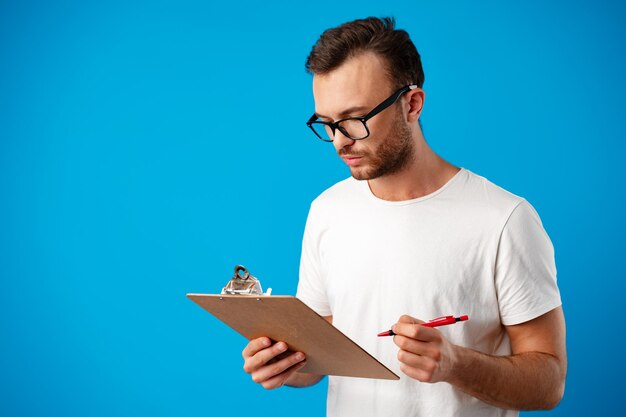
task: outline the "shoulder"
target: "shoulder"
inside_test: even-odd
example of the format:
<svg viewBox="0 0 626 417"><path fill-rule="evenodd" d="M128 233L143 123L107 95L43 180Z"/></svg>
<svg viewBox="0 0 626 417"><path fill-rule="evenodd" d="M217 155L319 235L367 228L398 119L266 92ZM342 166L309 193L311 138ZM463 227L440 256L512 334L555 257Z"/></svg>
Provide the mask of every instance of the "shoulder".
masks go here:
<svg viewBox="0 0 626 417"><path fill-rule="evenodd" d="M478 201L480 201L494 205L501 206L517 205L525 199L504 189L484 177L467 170L466 171L464 188L466 193L470 194Z"/></svg>
<svg viewBox="0 0 626 417"><path fill-rule="evenodd" d="M342 203L346 203L351 201L362 195L361 189L363 185L361 182L351 177L350 177L338 182L324 191L314 199L311 205L312 207L321 208L333 206Z"/></svg>
<svg viewBox="0 0 626 417"><path fill-rule="evenodd" d="M521 204L525 202L524 198L512 193L497 185L487 179L468 170L464 170L465 174L461 180L461 186L457 188L459 196L466 205L477 210L483 211L486 215L501 217L507 217Z"/></svg>
<svg viewBox="0 0 626 417"><path fill-rule="evenodd" d="M324 191L315 198L311 203L307 219L307 227L311 229L324 229L337 217L337 213L342 212L350 212L358 207L358 201L363 195L362 189L363 185L360 181L350 177L335 184Z"/></svg>

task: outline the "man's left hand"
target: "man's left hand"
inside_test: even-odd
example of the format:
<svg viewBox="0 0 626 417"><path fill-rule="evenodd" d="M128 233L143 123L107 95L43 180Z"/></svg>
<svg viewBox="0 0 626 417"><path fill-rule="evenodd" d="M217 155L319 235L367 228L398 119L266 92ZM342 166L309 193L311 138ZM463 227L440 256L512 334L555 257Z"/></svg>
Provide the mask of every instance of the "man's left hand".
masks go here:
<svg viewBox="0 0 626 417"><path fill-rule="evenodd" d="M404 314L392 328L395 334L393 341L400 349L397 356L400 363L400 369L407 375L422 382L438 382L447 380L451 374L455 363L455 350L456 346L451 343L436 329L420 325L423 321Z"/></svg>

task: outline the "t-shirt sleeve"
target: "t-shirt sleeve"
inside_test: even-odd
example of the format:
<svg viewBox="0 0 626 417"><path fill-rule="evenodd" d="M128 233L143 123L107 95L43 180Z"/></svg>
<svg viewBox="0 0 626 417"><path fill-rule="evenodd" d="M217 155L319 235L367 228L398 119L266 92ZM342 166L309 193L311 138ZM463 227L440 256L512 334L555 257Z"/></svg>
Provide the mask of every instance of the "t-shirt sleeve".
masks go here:
<svg viewBox="0 0 626 417"><path fill-rule="evenodd" d="M501 234L496 261L495 282L498 298L501 320L504 325L510 325L519 324L533 319L561 305L561 299L556 280L556 269L553 246L546 232L536 211L528 202L522 201L512 212Z"/></svg>
<svg viewBox="0 0 626 417"><path fill-rule="evenodd" d="M328 316L332 315L326 294L324 282L321 271L319 248L319 237L320 233L317 225L315 211L312 205L308 216L303 237L298 286L297 291L297 297L315 311L322 316Z"/></svg>

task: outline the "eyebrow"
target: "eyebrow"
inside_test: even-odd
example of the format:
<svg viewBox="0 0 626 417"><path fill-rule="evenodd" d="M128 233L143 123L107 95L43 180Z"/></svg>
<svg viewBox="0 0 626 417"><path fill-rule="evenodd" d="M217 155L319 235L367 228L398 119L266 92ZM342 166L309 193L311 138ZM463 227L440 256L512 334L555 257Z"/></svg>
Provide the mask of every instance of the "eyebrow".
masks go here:
<svg viewBox="0 0 626 417"><path fill-rule="evenodd" d="M341 117L342 116L346 116L357 112L361 112L366 110L370 108L369 107L363 106L354 106L344 110L340 113L337 115ZM324 115L321 114L316 112L315 115L320 118L332 119L331 117Z"/></svg>

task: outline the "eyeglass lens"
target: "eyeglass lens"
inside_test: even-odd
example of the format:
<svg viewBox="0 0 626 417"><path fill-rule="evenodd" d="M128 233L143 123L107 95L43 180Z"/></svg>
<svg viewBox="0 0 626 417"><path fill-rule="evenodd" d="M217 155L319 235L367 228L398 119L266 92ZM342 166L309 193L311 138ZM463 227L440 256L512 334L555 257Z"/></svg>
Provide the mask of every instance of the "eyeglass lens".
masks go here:
<svg viewBox="0 0 626 417"><path fill-rule="evenodd" d="M368 136L368 132L364 123L358 119L348 119L339 122L339 126L342 131L341 133L352 139L360 139ZM334 139L334 135L331 127L321 123L312 123L312 126L315 131L323 140L330 141Z"/></svg>

